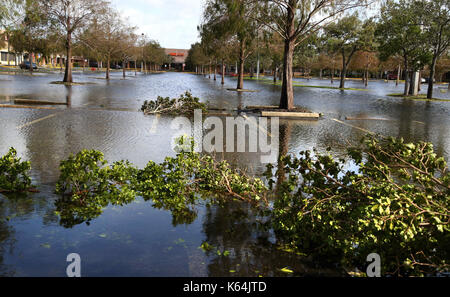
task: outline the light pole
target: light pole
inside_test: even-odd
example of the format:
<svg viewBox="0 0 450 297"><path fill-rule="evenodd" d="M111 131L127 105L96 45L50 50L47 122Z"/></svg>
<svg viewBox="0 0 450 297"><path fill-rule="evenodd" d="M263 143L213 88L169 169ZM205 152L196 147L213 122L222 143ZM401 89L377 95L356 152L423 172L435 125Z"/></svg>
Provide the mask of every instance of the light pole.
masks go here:
<svg viewBox="0 0 450 297"><path fill-rule="evenodd" d="M257 73L256 77L258 81L259 80L260 70L260 61L259 44L259 30L257 30Z"/></svg>
<svg viewBox="0 0 450 297"><path fill-rule="evenodd" d="M142 47L142 58L141 69L141 73L143 73L144 67L144 55L145 39L145 35L146 34L142 33L143 46Z"/></svg>

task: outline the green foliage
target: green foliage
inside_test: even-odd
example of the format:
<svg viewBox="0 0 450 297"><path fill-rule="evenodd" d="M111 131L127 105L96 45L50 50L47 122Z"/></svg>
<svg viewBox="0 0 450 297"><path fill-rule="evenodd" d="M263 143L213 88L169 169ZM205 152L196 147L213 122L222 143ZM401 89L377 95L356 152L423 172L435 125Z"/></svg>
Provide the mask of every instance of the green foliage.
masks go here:
<svg viewBox="0 0 450 297"><path fill-rule="evenodd" d="M140 172L138 176L138 189L142 193L144 198L149 198L154 200L169 201L172 197L184 201L194 202L197 193L203 193L205 197L209 195L222 196L231 196L239 200L248 201L257 201L261 200L260 193L265 190L264 184L258 179L251 179L238 170L232 169L226 161L218 162L212 157L207 155L203 155L193 152L181 152L174 158L168 158L161 164L157 164L150 162L145 169ZM179 146L184 145L187 140L184 138L179 141Z"/></svg>
<svg viewBox="0 0 450 297"><path fill-rule="evenodd" d="M154 207L172 211L174 221L174 225L192 223L197 216L195 207L202 200L210 200L210 202L219 202L229 198L256 203L263 198L259 193L264 193L266 189L262 181L248 177L240 171L232 169L227 162L217 162L211 157L192 152L181 152L175 157L166 158L165 162L158 164L152 161L142 170L136 169L127 161L115 162L112 167L108 167L102 153L97 151L82 151L75 156L71 155L68 160L62 161L60 167L61 175L56 187L56 193L66 195L57 202L58 209L63 225L70 227L83 222L88 222L102 213L103 209L109 205L122 205L132 202L138 196L154 203ZM192 148L194 144L185 138L181 138L177 143L181 147L188 145Z"/></svg>
<svg viewBox="0 0 450 297"><path fill-rule="evenodd" d="M130 162L124 161L116 162L110 167L105 165L108 163L104 160L104 156L101 152L84 150L76 155L72 155L66 160L61 162L60 167L61 174L58 182L56 185L56 193L63 195L65 196L56 203L63 225L70 227L85 221L89 221L93 218L101 214L103 209L111 204L116 205L123 205L134 201L136 194L132 186L133 178L137 174L137 169L131 166Z"/></svg>
<svg viewBox="0 0 450 297"><path fill-rule="evenodd" d="M32 187L31 183L31 179L28 174L31 168L30 162L22 162L20 158L17 157L17 152L14 148L10 148L9 152L4 156L0 158L0 192L21 192L28 191Z"/></svg>
<svg viewBox="0 0 450 297"><path fill-rule="evenodd" d="M161 114L178 115L182 114L187 115L192 115L195 110L202 110L203 112L207 112L206 104L200 102L198 97L193 97L190 92L186 92L186 93L175 99L165 98L159 96L156 101L145 101L141 109L145 114Z"/></svg>
<svg viewBox="0 0 450 297"><path fill-rule="evenodd" d="M432 144L426 143L410 144L398 139L378 140L373 137L366 137L360 147L350 149L348 155L357 171L343 169L349 163L345 160L336 160L330 155L322 155L315 152L301 152L299 159L289 156L281 158L277 173L278 179L274 178L273 169L270 165L266 174L272 187L277 182L278 198L275 202L272 213L273 226L280 239L300 251L336 259L341 259L344 266L362 268L360 263L365 263L365 256L376 251L383 257L383 274L418 275L425 273L435 273L448 270L449 222L450 175L445 161L434 153Z"/></svg>
<svg viewBox="0 0 450 297"><path fill-rule="evenodd" d="M85 150L75 155L71 155L68 160L61 162L60 167L61 174L58 182L56 185L56 192L60 194L67 194L71 196L72 200L77 200L82 202L91 200L97 197L114 198L117 205L134 199L134 192L130 190L129 177L134 175L137 170L131 166L128 162L123 161L114 163L112 167L105 166L106 162L102 153L94 150L90 151Z"/></svg>
<svg viewBox="0 0 450 297"><path fill-rule="evenodd" d="M398 55L402 57L405 64L405 68L409 71L416 71L420 70L431 61L432 56L426 34L422 29L420 23L420 17L424 12L418 9L417 2L402 0L398 2L388 1L382 8L380 22L375 33L379 44L380 56L382 60L387 60L390 56Z"/></svg>

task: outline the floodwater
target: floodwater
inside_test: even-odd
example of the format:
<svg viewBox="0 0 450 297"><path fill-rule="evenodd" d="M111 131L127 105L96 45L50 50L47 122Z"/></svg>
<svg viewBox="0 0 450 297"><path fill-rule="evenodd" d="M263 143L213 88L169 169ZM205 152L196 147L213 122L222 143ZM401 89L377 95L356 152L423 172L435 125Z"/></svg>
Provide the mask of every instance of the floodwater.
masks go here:
<svg viewBox="0 0 450 297"><path fill-rule="evenodd" d="M280 88L265 81L246 80L245 88L259 91L250 93L238 93L226 90L235 87L235 79L227 77L225 86L206 77L179 73L168 73L148 75L129 73L125 81L119 73L113 73L110 81L103 80L101 74L74 74L74 80L88 84L69 87L49 83L63 79L61 74L10 75L2 73L0 77L0 104L13 104L14 99L27 99L69 102L70 106L46 110L0 108L0 155L4 155L10 147L15 147L22 158L31 161L33 181L38 187L41 193L0 197L0 275L23 276L66 276L67 254L78 253L82 258L82 276L286 276L281 268L288 267L298 275L314 276L323 275L334 276L343 274L342 270L333 265L312 262L306 258L278 250L274 244L275 238L271 232L256 229L255 219L250 209L241 204L231 203L223 207L199 205L195 216L187 222L166 210L153 208L152 203L139 199L129 205L105 208L104 213L88 222L63 222L55 212L59 197L53 192L59 174L58 166L60 161L83 149L96 149L102 151L109 162L127 159L142 169L148 161L162 162L164 158L175 154L171 149L171 143L175 135L192 132L171 128L172 117L144 116L139 110L144 101L164 97L176 97L188 90L212 107L235 111L250 105L278 105ZM388 94L402 92L403 85L395 86L395 82L372 81L366 90L346 91L317 88L295 87L295 104L323 114L320 121L280 120L282 134L278 149L292 153L315 147L322 151L331 146L336 155L344 153L347 142L356 142L369 131L387 136L403 137L407 140L433 142L437 153L450 160L450 101L427 102L391 98ZM261 153L227 153L222 156L235 167L244 168L254 175L260 175L266 166L261 163ZM435 97L450 100L446 85L436 85ZM298 84L331 86L329 81L295 79ZM347 88L366 89L361 81L347 81ZM200 247L204 241L214 247L213 251L205 252Z"/></svg>

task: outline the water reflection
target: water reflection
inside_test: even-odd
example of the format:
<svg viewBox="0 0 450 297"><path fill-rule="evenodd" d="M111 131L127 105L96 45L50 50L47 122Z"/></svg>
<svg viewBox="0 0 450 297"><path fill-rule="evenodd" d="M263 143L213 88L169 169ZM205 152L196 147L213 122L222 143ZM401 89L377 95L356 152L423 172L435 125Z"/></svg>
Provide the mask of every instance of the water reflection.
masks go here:
<svg viewBox="0 0 450 297"><path fill-rule="evenodd" d="M248 205L231 203L218 206L192 205L179 209L138 198L132 203L119 207L103 203L91 209L70 203L54 194L54 186L59 175L58 162L83 149L95 149L104 152L105 158L111 162L127 159L141 169L151 160L160 163L165 157L175 155L170 149L173 136L179 132L170 129L172 117L145 116L138 112L144 100L154 99L158 96L176 97L188 90L213 107L237 110L249 105L278 105L280 87L255 81L246 81L246 88L260 91L256 93L229 92L225 89L235 87L235 79L227 78L224 85L195 75L167 73L158 75L138 76L134 79L107 81L93 78L102 74L75 75L76 81L94 83L81 86L52 85L48 83L62 79L61 74L5 76L0 82L0 100L24 98L66 102L70 107L59 107L55 110L0 110L0 156L11 146L16 147L21 157L31 161L33 182L39 185L41 193L22 197L0 197L0 275L35 276L65 276L66 254L78 251L86 260L85 275L93 276L286 276L280 269L288 267L298 275L341 275L342 271L330 263L320 263L315 260L277 249L275 235L263 227L261 220ZM344 154L349 143L357 142L366 133L362 129L388 136L398 136L414 141L426 140L434 143L436 152L448 158L450 154L450 103L413 101L389 98L386 94L399 92L395 85L382 82L371 82L367 91L345 91L311 88L295 88L295 103L316 112L323 112L324 118L317 122L293 120L280 122L279 153L294 153L316 147L321 152L332 146L332 154L339 156ZM248 173L260 176L266 168L261 162L261 153L225 153L216 155L218 160L225 159L235 167L246 168ZM330 81L308 80L297 80L303 84L330 85ZM217 249L205 253L198 247L205 241ZM386 119L345 121L345 117L369 117ZM350 81L348 87L363 88L362 82ZM450 94L438 92L438 97L450 99ZM231 252L227 257L222 254L226 251Z"/></svg>
<svg viewBox="0 0 450 297"><path fill-rule="evenodd" d="M343 276L344 272L335 266L314 261L306 256L283 250L275 241L273 234L264 227L264 222L252 208L241 203L228 203L224 206L209 208L205 216L203 227L207 243L214 248L206 253L211 259L208 269L208 276L215 277L221 277L225 276L254 277L262 276L266 277L299 276ZM282 269L285 268L294 271L294 274L287 273ZM229 251L229 255L222 254ZM221 252L219 256L217 250Z"/></svg>
<svg viewBox="0 0 450 297"><path fill-rule="evenodd" d="M43 218L43 225L49 225L59 220L56 216L52 215L54 209L50 202L43 199L33 199L32 195L24 194L13 194L4 195L0 194L0 276L16 276L16 268L12 265L5 262L5 257L16 253L16 248L18 244L18 233L15 229L15 222L22 222L33 219L37 215Z"/></svg>
<svg viewBox="0 0 450 297"><path fill-rule="evenodd" d="M72 103L72 92L73 94L72 86L68 85L64 86L66 87L66 103L68 107L71 107Z"/></svg>

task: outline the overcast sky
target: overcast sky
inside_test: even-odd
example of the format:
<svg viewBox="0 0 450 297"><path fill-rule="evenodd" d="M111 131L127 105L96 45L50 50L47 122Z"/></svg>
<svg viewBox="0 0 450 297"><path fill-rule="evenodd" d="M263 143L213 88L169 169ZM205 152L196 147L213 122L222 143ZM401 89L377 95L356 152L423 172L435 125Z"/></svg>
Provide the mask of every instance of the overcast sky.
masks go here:
<svg viewBox="0 0 450 297"><path fill-rule="evenodd" d="M138 27L138 34L144 33L150 38L159 41L162 47L167 48L172 48L189 49L191 44L196 42L198 38L197 26L201 20L202 11L204 0L112 0L113 5L117 8L121 15L129 18L130 23Z"/></svg>

